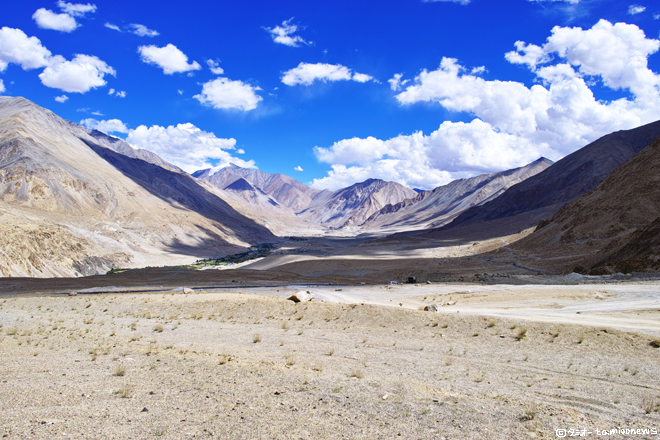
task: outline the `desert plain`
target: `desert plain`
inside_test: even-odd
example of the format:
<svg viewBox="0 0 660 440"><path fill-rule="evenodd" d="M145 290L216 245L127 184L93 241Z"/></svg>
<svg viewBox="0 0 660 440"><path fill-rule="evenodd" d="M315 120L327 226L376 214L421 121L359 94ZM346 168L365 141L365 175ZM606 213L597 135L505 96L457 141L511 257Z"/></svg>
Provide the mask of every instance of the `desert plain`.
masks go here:
<svg viewBox="0 0 660 440"><path fill-rule="evenodd" d="M65 292L3 294L0 300L0 437L12 439L140 439L156 438L317 439L325 438L494 439L581 437L606 438L657 438L660 422L660 281L599 277L577 279L574 275L541 280L532 276L520 276L506 283L429 283L394 285L305 285L200 287L193 289L153 288L146 292L90 289L70 295ZM316 294L313 302L294 303L285 298L300 289ZM441 312L423 311L424 306L437 304Z"/></svg>

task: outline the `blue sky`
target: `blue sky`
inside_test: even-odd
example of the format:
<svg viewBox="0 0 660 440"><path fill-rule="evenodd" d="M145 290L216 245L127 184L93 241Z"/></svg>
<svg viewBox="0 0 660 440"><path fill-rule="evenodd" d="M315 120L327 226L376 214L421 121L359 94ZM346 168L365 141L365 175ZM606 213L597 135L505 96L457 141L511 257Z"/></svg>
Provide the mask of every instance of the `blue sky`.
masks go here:
<svg viewBox="0 0 660 440"><path fill-rule="evenodd" d="M135 147L149 149L188 171L231 162L273 173L284 173L319 188L338 188L373 177L397 181L411 187L429 189L457 178L523 165L543 155L556 160L611 131L630 128L660 119L660 4L648 1L638 3L606 0L534 1L523 0L401 1L378 2L334 1L227 2L221 1L160 2L97 1L78 3L29 0L3 7L0 19L0 91L6 95L26 97L64 117L124 138Z"/></svg>

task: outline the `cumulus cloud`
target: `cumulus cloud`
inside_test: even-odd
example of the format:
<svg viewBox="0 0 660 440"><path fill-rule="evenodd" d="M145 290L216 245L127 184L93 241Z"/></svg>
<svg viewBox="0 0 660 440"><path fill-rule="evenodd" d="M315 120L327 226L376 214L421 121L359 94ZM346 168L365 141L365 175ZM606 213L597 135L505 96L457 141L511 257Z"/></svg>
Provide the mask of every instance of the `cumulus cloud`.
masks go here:
<svg viewBox="0 0 660 440"><path fill-rule="evenodd" d="M105 62L94 56L78 54L70 62L57 55L50 64L39 76L43 84L48 87L55 88L71 93L85 93L93 88L97 88L105 85L104 76L107 74L115 76L116 72L112 67L108 66Z"/></svg>
<svg viewBox="0 0 660 440"><path fill-rule="evenodd" d="M220 68L218 62L209 59L208 61L207 59L207 64L209 68L213 74L219 75L224 73L224 69Z"/></svg>
<svg viewBox="0 0 660 440"><path fill-rule="evenodd" d="M647 38L637 26L621 23L613 24L602 20L590 29L555 27L542 47L517 41L514 51L507 54L505 59L528 68L537 78L538 82L530 87L515 81L485 80L461 65L456 59L444 58L438 69L431 71L424 70L395 97L402 106L425 102L438 103L448 110L472 116L471 122L445 122L435 131L427 135L420 132L384 140L373 138L340 140L328 148L315 147L316 158L333 166L327 177L313 181L316 188L335 188L356 182L368 176L386 178L414 187L431 188L455 178L521 166L543 156L556 160L611 131L631 128L660 119L660 76L648 68L647 59L660 48L660 41ZM628 91L631 96L610 101L597 100L590 87L597 81L609 89ZM393 89L400 87L402 77L397 75L389 82Z"/></svg>
<svg viewBox="0 0 660 440"><path fill-rule="evenodd" d="M390 85L391 90L395 91L399 91L403 85L404 85L410 81L406 80L402 81L401 79L404 75L401 73L396 73L398 74L394 74L393 78L389 79L388 82Z"/></svg>
<svg viewBox="0 0 660 440"><path fill-rule="evenodd" d="M300 166L296 166L294 169L295 171L299 171L302 172L303 170L304 169Z"/></svg>
<svg viewBox="0 0 660 440"><path fill-rule="evenodd" d="M34 37L28 37L22 30L7 27L3 27L0 31L0 72L5 70L10 63L18 64L25 70L39 68L48 66L52 55L50 51L43 46L38 38Z"/></svg>
<svg viewBox="0 0 660 440"><path fill-rule="evenodd" d="M76 19L65 13L58 14L50 10L44 8L40 8L34 13L32 17L40 28L56 30L63 32L73 32L78 26Z"/></svg>
<svg viewBox="0 0 660 440"><path fill-rule="evenodd" d="M134 34L140 36L154 37L159 35L159 32L152 30L145 26L141 24L130 24L129 27L130 31Z"/></svg>
<svg viewBox="0 0 660 440"><path fill-rule="evenodd" d="M71 32L79 26L74 17L83 17L87 12L96 12L96 6L92 4L74 4L65 2L60 0L57 4L63 12L59 14L50 10L43 8L37 10L32 17L40 28L56 30L63 32Z"/></svg>
<svg viewBox="0 0 660 440"><path fill-rule="evenodd" d="M97 130L103 132L107 134L114 133L129 133L129 130L126 126L122 121L118 119L102 120L101 121L91 118L86 119L82 120L81 119L80 124L85 126L88 128Z"/></svg>
<svg viewBox="0 0 660 440"><path fill-rule="evenodd" d="M28 37L22 30L4 27L0 31L0 72L4 71L10 63L18 64L25 70L46 67L39 76L43 85L69 92L85 93L93 88L101 87L106 84L104 78L105 74L116 75L115 70L97 57L88 55L79 54L69 62L59 55L54 55L41 44L40 40L35 37Z"/></svg>
<svg viewBox="0 0 660 440"><path fill-rule="evenodd" d="M374 79L372 76L366 74L360 73L354 73L351 80L362 83L370 81Z"/></svg>
<svg viewBox="0 0 660 440"><path fill-rule="evenodd" d="M1 78L0 80L0 93L2 93L6 91L3 80Z"/></svg>
<svg viewBox="0 0 660 440"><path fill-rule="evenodd" d="M312 42L306 42L301 36L294 35L298 30L298 26L294 24L290 24L293 18L283 21L281 25L270 28L265 27L264 29L270 33L274 42L292 47L298 47L302 44L308 45Z"/></svg>
<svg viewBox="0 0 660 440"><path fill-rule="evenodd" d="M201 69L201 66L196 62L188 63L188 57L180 50L172 44L168 44L161 48L154 45L141 46L137 49L141 56L141 60L146 63L155 65L163 69L163 73L170 75L174 73L181 73Z"/></svg>
<svg viewBox="0 0 660 440"><path fill-rule="evenodd" d="M312 64L301 62L298 66L285 72L282 78L282 82L287 85L292 86L300 84L305 85L310 85L317 80L325 82L329 81L352 80L359 82L365 82L373 79L371 76L360 73L353 73L351 69L342 65L336 65L321 63Z"/></svg>
<svg viewBox="0 0 660 440"><path fill-rule="evenodd" d="M133 130L129 130L126 141L136 148L144 149L154 152L164 159L176 165L190 173L200 169L213 167L220 168L233 163L244 168L256 168L253 160L246 161L232 156L228 150L235 150L236 139L229 139L217 138L213 133L203 131L190 123L164 127L155 125L150 127L142 125Z"/></svg>
<svg viewBox="0 0 660 440"><path fill-rule="evenodd" d="M63 95L53 98L58 102L63 103L67 101L69 99L68 96L64 95Z"/></svg>
<svg viewBox="0 0 660 440"><path fill-rule="evenodd" d="M630 5L628 9L628 14L631 15L636 15L641 13L645 11L646 9L646 7L639 5Z"/></svg>
<svg viewBox="0 0 660 440"><path fill-rule="evenodd" d="M194 95L194 98L198 100L203 104L219 109L237 109L245 111L254 110L263 98L255 93L261 89L238 80L233 81L227 78L221 77L204 83L201 94Z"/></svg>

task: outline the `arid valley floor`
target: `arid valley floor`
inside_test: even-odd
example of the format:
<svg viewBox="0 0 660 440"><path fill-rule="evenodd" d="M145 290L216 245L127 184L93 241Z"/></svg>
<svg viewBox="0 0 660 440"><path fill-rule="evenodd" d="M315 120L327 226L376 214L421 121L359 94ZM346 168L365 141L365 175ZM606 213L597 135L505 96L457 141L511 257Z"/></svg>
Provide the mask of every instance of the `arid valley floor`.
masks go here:
<svg viewBox="0 0 660 440"><path fill-rule="evenodd" d="M597 431L625 428L660 430L660 281L607 281L575 283L561 276L555 284L540 284L531 283L505 284L444 283L397 285L243 287L149 292L3 295L0 301L0 437L12 439L43 438L55 439L230 438L252 439L325 438L375 439L382 438L440 439L471 438L505 439L526 438L557 438L558 430L586 430L588 438L599 438ZM294 304L285 297L301 288L316 293L315 302ZM626 435L617 433L606 438L657 438L657 434ZM419 310L427 304L439 304L440 313Z"/></svg>

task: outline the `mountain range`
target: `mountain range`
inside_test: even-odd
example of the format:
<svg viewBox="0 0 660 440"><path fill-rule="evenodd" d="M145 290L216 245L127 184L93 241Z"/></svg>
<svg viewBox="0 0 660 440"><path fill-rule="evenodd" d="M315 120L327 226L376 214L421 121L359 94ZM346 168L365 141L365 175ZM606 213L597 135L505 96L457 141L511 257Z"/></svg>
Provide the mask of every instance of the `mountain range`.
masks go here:
<svg viewBox="0 0 660 440"><path fill-rule="evenodd" d="M604 178L595 188L574 201L565 205L549 219L540 223L535 232L512 245L513 249L533 254L539 257L557 261L555 269L562 272L573 271L596 274L639 271L660 271L660 172L660 136L655 141Z"/></svg>
<svg viewBox="0 0 660 440"><path fill-rule="evenodd" d="M551 216L567 203L571 202L597 186L602 179L646 147L660 135L660 120L634 129L618 131L604 136L584 147L566 156L544 171L513 186L495 199L480 206L473 207L462 213L444 228L454 228L517 216L525 215L526 226L533 226L543 219ZM512 219L511 223L519 226L519 222Z"/></svg>
<svg viewBox="0 0 660 440"><path fill-rule="evenodd" d="M172 264L239 250L251 244L274 240L275 236L264 226L244 216L189 175L179 171L151 153L134 150L122 141L114 141L61 118L23 98L0 97L0 241L4 244L0 250L0 270L4 276L70 276L103 273L112 267Z"/></svg>
<svg viewBox="0 0 660 440"><path fill-rule="evenodd" d="M122 140L66 120L24 98L0 97L0 242L0 273L4 276L52 277L101 274L112 268L189 264L200 258L215 258L244 251L251 245L282 242L288 236L379 235L404 232L395 239L421 244L425 233L440 234L450 230L455 238L463 231L479 230L479 236L525 235L529 227L537 226L535 232L510 246L517 253L553 261L552 270L562 272L573 269L593 273L621 270L659 270L660 195L658 182L659 150L660 122L607 135L555 163L543 157L521 168L456 180L433 190L410 189L398 183L373 178L335 191L314 189L288 176L230 165L221 168L196 171L191 175L149 151L136 149Z"/></svg>

